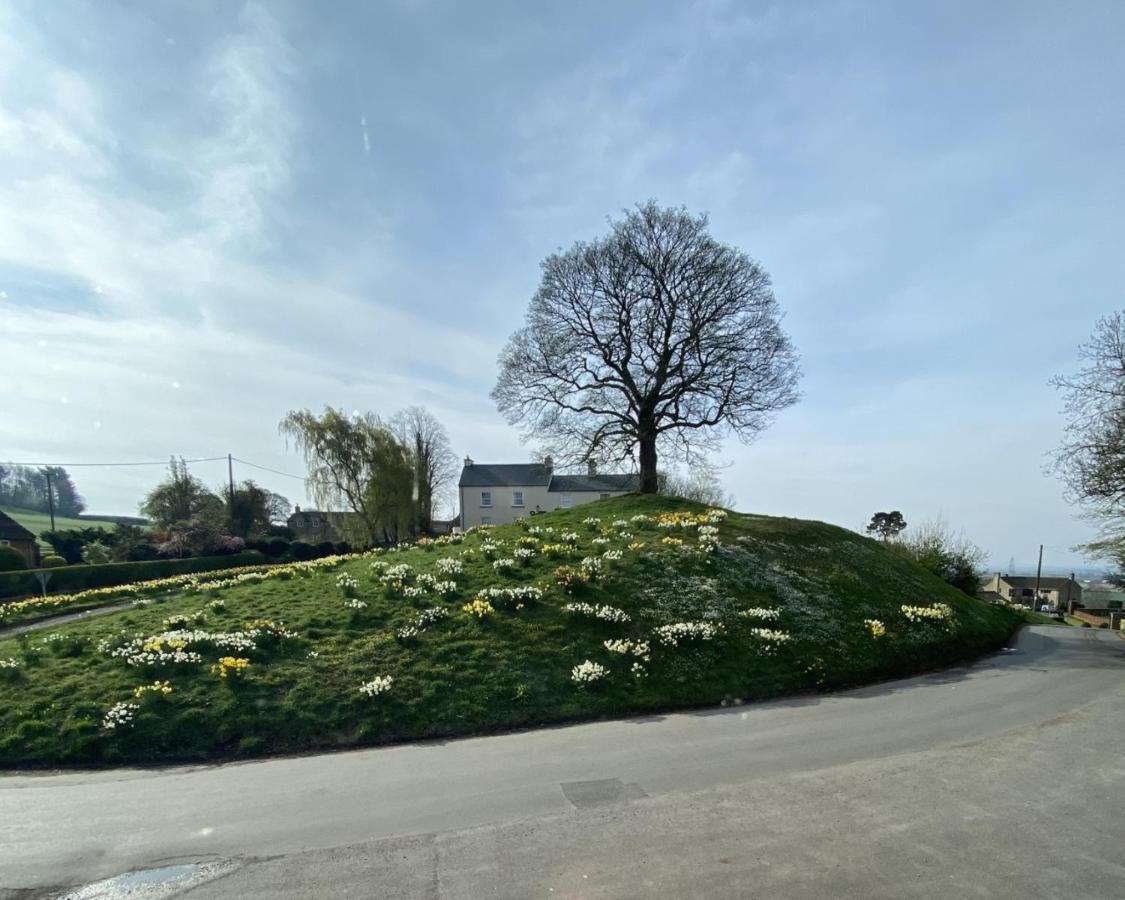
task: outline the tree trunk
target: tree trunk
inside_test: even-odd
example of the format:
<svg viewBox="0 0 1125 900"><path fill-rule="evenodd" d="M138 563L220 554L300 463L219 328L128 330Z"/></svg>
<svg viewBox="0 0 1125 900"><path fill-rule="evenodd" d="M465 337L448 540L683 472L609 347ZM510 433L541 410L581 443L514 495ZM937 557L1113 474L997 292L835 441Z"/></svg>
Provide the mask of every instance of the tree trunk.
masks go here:
<svg viewBox="0 0 1125 900"><path fill-rule="evenodd" d="M642 428L639 438L640 492L653 494L658 493L659 487L657 467L656 434L654 427L650 429Z"/></svg>

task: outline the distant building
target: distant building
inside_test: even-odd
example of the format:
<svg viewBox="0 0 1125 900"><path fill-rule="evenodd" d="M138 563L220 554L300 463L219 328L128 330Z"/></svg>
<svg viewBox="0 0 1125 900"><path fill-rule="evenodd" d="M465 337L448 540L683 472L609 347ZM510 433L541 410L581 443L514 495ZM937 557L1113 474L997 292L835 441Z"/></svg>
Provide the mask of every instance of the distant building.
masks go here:
<svg viewBox="0 0 1125 900"><path fill-rule="evenodd" d="M1031 606L1034 599L1036 608L1046 603L1061 610L1066 610L1071 600L1081 603L1083 591L1073 574L1068 577L1043 577L1039 579L1039 593L1037 599L1035 594L1036 576L1014 576L998 573L982 586L981 590L984 595L994 594L1000 599L1010 603L1021 603Z"/></svg>
<svg viewBox="0 0 1125 900"><path fill-rule="evenodd" d="M480 525L495 525L511 523L518 518L562 508L567 508L636 491L640 484L639 474L598 474L592 463L584 475L555 475L550 457L542 463L514 464L478 464L466 456L459 483L460 524L464 528Z"/></svg>
<svg viewBox="0 0 1125 900"><path fill-rule="evenodd" d="M22 555L29 567L37 567L39 563L39 549L36 537L33 533L6 514L0 511L0 546L10 546Z"/></svg>
<svg viewBox="0 0 1125 900"><path fill-rule="evenodd" d="M338 542L345 540L343 534L345 521L357 514L349 512L337 512L314 510L302 510L298 505L287 519L287 526L292 532L295 539L313 544L327 541Z"/></svg>

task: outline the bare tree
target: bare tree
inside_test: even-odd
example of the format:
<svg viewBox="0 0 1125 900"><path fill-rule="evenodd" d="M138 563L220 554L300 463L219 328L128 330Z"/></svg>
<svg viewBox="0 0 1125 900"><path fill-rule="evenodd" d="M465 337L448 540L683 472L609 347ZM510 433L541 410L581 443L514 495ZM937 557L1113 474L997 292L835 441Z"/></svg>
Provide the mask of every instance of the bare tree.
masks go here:
<svg viewBox="0 0 1125 900"><path fill-rule="evenodd" d="M651 201L625 213L605 237L546 258L541 283L529 306L524 327L513 334L499 359L500 375L491 395L510 423L525 426L525 439L538 438L562 464L591 460L609 463L634 460L639 464L642 492L658 492L657 452L697 464L728 433L748 442L770 424L775 413L797 401L799 372L795 352L780 324L781 316L766 273L745 253L714 240L707 232L708 219L679 209L662 209Z"/></svg>
<svg viewBox="0 0 1125 900"><path fill-rule="evenodd" d="M396 413L390 420L390 426L397 439L408 451L414 466L414 495L417 530L423 532L430 530L435 506L449 499L451 486L457 471L457 460L444 427L431 413L421 406L411 406Z"/></svg>
<svg viewBox="0 0 1125 900"><path fill-rule="evenodd" d="M1066 486L1070 499L1087 507L1090 513L1111 528L1125 516L1125 316L1119 311L1097 321L1091 340L1079 348L1079 358L1087 364L1076 375L1055 377L1050 384L1064 392L1064 414L1067 419L1065 437L1053 456L1053 467Z"/></svg>
<svg viewBox="0 0 1125 900"><path fill-rule="evenodd" d="M734 508L734 497L724 490L716 472L709 468L697 468L685 474L675 471L662 475L660 493L685 499L713 507Z"/></svg>

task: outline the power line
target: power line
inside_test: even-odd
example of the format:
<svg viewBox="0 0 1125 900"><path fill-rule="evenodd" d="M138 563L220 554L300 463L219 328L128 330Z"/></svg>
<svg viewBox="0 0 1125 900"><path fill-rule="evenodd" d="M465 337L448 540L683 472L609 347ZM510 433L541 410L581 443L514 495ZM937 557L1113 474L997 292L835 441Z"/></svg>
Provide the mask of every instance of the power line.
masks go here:
<svg viewBox="0 0 1125 900"><path fill-rule="evenodd" d="M160 461L120 462L70 462L66 463L54 462L25 462L3 461L5 465L28 467L61 467L65 468L86 467L118 467L168 465L168 460ZM224 455L215 457L186 459L181 460L186 463L194 463L224 460L228 457Z"/></svg>
<svg viewBox="0 0 1125 900"><path fill-rule="evenodd" d="M231 457L241 464L282 476L292 478L303 481L308 481L313 480L306 477L285 472L265 466L247 461L237 457Z"/></svg>

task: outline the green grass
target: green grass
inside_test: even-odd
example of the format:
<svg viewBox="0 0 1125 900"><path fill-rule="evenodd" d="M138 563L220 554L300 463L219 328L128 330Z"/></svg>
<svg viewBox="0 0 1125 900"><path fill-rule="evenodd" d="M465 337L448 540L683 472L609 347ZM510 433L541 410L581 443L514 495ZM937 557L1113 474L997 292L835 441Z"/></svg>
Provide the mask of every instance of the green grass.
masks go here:
<svg viewBox="0 0 1125 900"><path fill-rule="evenodd" d="M51 529L51 517L46 513L12 507L5 507L1 510L22 525L38 537L43 532ZM91 519L79 519L60 516L55 516L55 529L60 530L102 527L110 532L116 529L116 523L107 520ZM39 540L40 547L45 551L50 552L50 545L43 540Z"/></svg>
<svg viewBox="0 0 1125 900"><path fill-rule="evenodd" d="M435 574L435 560L448 556L463 562L456 597L391 595L371 571L372 557L358 557L302 575L170 596L146 606L0 641L0 660L14 659L16 668L0 668L0 763L11 766L204 760L346 747L508 729L538 724L772 697L788 693L846 686L928 669L1000 646L1021 620L1012 611L967 597L874 541L823 523L732 514L721 525L717 552L699 555L695 530L668 532L629 525L630 540L611 527L613 520L702 508L670 498L633 495L539 516L524 524L540 528L578 531L579 547L563 560L539 555L509 575L498 574L481 549L485 539L500 540L505 558L527 533L517 524L466 535L463 544L389 553L378 560ZM97 647L160 633L171 614L200 615L198 627L212 633L237 631L253 618L283 621L296 637L258 639L256 648L240 653L197 642L202 662L135 667ZM460 609L484 587L541 585L546 594L518 610L512 603L479 620ZM606 563L606 578L571 597L554 583L553 570L617 548L624 558ZM102 726L106 711L155 679L171 681L171 695L144 695L131 724L109 731ZM658 644L652 630L673 622L722 622L724 632L712 640L682 639L677 647ZM606 639L648 639L652 649L642 678L630 673L634 660L603 647ZM622 625L566 612L565 603L612 604L632 617ZM900 606L948 603L953 617L945 623L907 621ZM394 632L434 606L449 614L412 639L399 639ZM571 669L587 659L608 668L608 678L582 687L571 681ZM220 678L210 667L224 654L250 659L246 673ZM343 572L355 577L365 609L349 609L335 579ZM366 698L358 686L384 674L395 679L387 694ZM790 636L771 653L757 627L780 630ZM746 618L739 611L760 607L781 610L776 622ZM581 524L590 515L599 516L609 544L593 544L600 534ZM864 623L881 619L887 634L875 639ZM667 533L684 539L684 549L661 541Z"/></svg>

